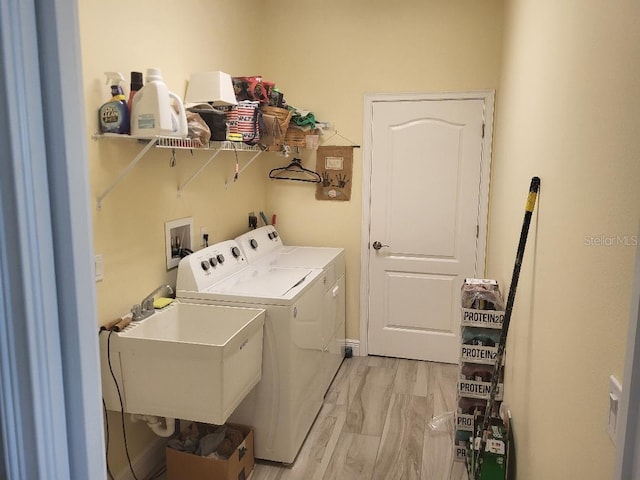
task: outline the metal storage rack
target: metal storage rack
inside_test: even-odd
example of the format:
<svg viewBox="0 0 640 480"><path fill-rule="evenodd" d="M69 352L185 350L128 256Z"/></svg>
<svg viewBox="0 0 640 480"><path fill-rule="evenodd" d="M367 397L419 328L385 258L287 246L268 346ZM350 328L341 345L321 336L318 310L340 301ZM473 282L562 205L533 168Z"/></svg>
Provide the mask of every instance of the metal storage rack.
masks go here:
<svg viewBox="0 0 640 480"><path fill-rule="evenodd" d="M120 141L129 141L146 142L142 149L97 198L97 208L101 209L103 201L109 194L148 152L152 148L158 148L171 149L175 155L175 150L186 150L213 151L212 155L183 183L177 189L178 196L222 151L247 152L252 152L253 154L243 167L236 172L233 176L225 181L226 187L260 155L264 151L258 146L251 146L241 142L221 141L211 141L207 146L194 139L159 136L151 137L139 137L128 135L108 134L93 134L93 140L104 139L114 139Z"/></svg>

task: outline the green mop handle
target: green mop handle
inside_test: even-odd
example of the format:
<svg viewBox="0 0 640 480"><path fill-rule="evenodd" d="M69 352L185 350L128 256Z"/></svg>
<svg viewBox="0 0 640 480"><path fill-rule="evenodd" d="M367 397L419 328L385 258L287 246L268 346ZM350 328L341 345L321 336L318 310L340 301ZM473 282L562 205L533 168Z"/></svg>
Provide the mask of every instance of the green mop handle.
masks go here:
<svg viewBox="0 0 640 480"><path fill-rule="evenodd" d="M482 461L486 445L486 433L489 428L490 418L495 402L498 384L502 367L503 359L507 336L522 263L532 215L535 205L540 185L540 177L533 177L530 186L525 209L525 213L510 287L497 352L496 360L491 384L490 395L486 406L480 434L480 445L476 454L474 453L476 459L473 480L479 480L482 467Z"/></svg>

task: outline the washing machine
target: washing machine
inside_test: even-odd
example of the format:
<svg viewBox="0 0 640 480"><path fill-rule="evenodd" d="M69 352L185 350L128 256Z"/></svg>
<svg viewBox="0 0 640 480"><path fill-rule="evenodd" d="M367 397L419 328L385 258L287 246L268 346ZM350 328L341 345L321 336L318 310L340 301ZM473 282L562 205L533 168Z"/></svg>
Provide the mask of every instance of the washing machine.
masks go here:
<svg viewBox="0 0 640 480"><path fill-rule="evenodd" d="M267 225L247 232L235 239L249 264L267 267L319 268L324 272L323 282L325 287L321 333L322 337L322 362L321 375L322 389L326 393L345 356L346 333L345 270L344 248L299 246L284 245L279 233L273 225Z"/></svg>
<svg viewBox="0 0 640 480"><path fill-rule="evenodd" d="M322 329L326 274L321 268L288 268L261 262L249 264L235 240L227 240L202 249L182 259L178 266L176 297L185 301L219 305L260 307L265 310L262 378L231 416L229 421L254 427L254 453L257 458L288 464L293 463L323 402L324 386L322 379Z"/></svg>

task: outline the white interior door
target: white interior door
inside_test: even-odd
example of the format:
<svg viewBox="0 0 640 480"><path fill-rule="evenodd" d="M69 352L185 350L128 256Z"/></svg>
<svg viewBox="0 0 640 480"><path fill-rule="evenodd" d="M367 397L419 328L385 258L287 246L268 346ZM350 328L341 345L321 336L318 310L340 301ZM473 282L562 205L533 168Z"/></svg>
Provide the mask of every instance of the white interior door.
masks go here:
<svg viewBox="0 0 640 480"><path fill-rule="evenodd" d="M368 353L372 354L453 363L459 362L460 339L460 289L464 278L482 276L484 272L488 178L489 145L485 140L489 134L488 101L493 107L493 95L464 98L409 98L390 101L386 99L370 101L370 137L369 206L369 229L365 247L368 285Z"/></svg>

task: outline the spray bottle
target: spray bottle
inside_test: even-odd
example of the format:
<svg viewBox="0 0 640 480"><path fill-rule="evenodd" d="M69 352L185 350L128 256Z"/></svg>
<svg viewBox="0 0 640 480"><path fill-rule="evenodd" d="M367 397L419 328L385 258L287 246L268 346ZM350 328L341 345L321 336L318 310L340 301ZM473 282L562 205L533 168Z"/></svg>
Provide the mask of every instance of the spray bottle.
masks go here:
<svg viewBox="0 0 640 480"><path fill-rule="evenodd" d="M123 89L120 84L124 79L123 75L118 72L105 72L107 79L107 84L111 83L111 91L112 97L109 102L102 105L99 110L99 119L100 131L103 133L108 133L129 134L130 122L129 111Z"/></svg>
<svg viewBox="0 0 640 480"><path fill-rule="evenodd" d="M143 86L143 74L140 72L131 71L131 77L130 90L129 97L127 103L130 115L131 113L131 108L133 99L135 95Z"/></svg>

